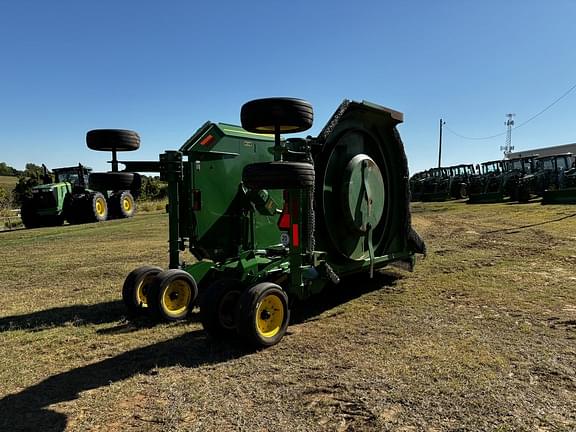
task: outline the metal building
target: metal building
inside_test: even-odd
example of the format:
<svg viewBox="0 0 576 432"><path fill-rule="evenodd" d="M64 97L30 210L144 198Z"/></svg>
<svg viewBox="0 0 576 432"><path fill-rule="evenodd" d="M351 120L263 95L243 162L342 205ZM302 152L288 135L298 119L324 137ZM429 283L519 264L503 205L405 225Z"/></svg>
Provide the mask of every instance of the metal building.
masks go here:
<svg viewBox="0 0 576 432"><path fill-rule="evenodd" d="M571 144L567 144L534 149L526 150L519 151L508 154L509 159L520 157L533 156L545 156L559 154L569 153L576 154L576 143Z"/></svg>

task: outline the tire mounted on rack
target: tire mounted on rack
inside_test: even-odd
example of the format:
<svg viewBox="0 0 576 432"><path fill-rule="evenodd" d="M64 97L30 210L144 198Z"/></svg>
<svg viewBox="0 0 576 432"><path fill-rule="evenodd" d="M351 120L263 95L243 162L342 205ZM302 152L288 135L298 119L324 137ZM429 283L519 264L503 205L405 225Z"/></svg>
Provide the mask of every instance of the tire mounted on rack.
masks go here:
<svg viewBox="0 0 576 432"><path fill-rule="evenodd" d="M96 129L88 132L86 136L86 142L88 147L93 150L102 151L130 151L137 150L140 145L140 136L135 132L130 130L114 129Z"/></svg>

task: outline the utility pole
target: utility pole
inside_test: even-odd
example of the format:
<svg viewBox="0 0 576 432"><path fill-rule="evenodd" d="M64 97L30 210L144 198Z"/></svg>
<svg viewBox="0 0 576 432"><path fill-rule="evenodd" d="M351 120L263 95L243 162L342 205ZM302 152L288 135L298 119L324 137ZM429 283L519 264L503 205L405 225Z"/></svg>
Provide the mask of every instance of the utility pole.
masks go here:
<svg viewBox="0 0 576 432"><path fill-rule="evenodd" d="M445 123L441 117L439 125L439 140L438 159L438 168L442 167L441 166L442 143L442 132L443 126Z"/></svg>
<svg viewBox="0 0 576 432"><path fill-rule="evenodd" d="M509 113L505 116L509 119L504 123L507 127L506 141L504 146L501 146L500 149L504 154L504 158L508 158L510 154L514 148L515 147L511 145L511 135L512 127L514 126L514 122L513 117L517 114L511 113Z"/></svg>

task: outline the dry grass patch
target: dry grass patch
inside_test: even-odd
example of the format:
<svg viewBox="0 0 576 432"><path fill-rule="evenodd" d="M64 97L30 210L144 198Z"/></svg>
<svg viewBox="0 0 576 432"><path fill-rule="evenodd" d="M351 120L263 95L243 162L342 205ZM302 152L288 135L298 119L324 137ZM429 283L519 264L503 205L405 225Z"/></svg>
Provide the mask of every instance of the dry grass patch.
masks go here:
<svg viewBox="0 0 576 432"><path fill-rule="evenodd" d="M145 322L127 323L120 300L120 287L128 272L140 264L167 265L167 216L161 213L142 214L131 220L4 233L0 237L0 412L17 414L0 417L0 430L208 431L452 431L575 431L576 427L576 293L572 269L576 260L576 208L567 206L514 205L502 204L470 206L461 203L415 204L413 223L427 242L430 253L411 274L391 269L370 280L363 276L353 277L293 311L293 323L281 344L255 354L234 343L220 343L207 339L194 313L188 322L150 326Z"/></svg>

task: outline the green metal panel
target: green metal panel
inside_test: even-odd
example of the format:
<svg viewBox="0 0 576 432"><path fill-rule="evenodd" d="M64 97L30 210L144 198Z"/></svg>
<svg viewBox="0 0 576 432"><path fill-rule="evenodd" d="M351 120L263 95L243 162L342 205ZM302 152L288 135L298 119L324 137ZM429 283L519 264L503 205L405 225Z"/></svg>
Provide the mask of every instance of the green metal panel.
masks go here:
<svg viewBox="0 0 576 432"><path fill-rule="evenodd" d="M187 158L187 168L185 172L184 189L189 187L185 194L191 194L193 189L201 192L201 210L194 211L192 219L188 222L191 226L189 230L192 252L198 257L221 261L233 256L237 256L242 250L259 249L280 243L280 232L276 226L277 216L269 211L249 211L254 207L258 207L261 197L250 197L241 183L242 170L245 165L256 162L271 161L273 157L270 148L273 144L273 139L268 135L249 133L236 126L225 124L206 123L179 149ZM281 191L267 191L268 209L282 206Z"/></svg>

